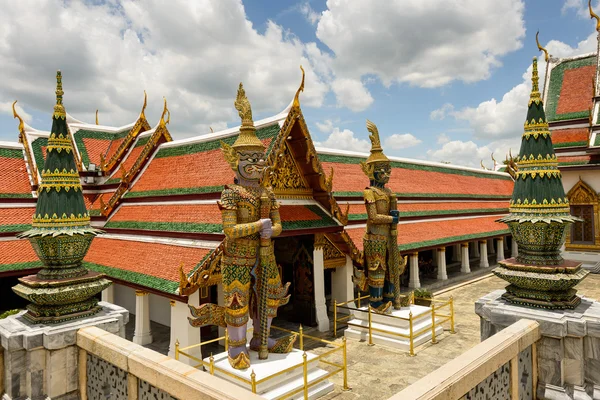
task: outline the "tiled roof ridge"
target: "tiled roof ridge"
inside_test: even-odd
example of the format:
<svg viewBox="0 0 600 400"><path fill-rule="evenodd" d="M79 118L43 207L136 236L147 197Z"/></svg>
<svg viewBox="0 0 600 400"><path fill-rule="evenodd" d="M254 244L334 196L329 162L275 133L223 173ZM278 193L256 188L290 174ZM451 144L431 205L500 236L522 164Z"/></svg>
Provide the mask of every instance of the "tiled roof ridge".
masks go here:
<svg viewBox="0 0 600 400"><path fill-rule="evenodd" d="M472 172L476 172L485 175L510 176L504 172L484 170L472 167L441 163L432 161L423 160L392 156L387 157L392 161L418 165L436 167L446 169L467 171ZM365 159L370 155L366 152L360 152L337 149L322 147L318 146L316 149L318 155L322 154L344 156Z"/></svg>
<svg viewBox="0 0 600 400"><path fill-rule="evenodd" d="M0 148L15 149L17 149L24 150L24 146L23 144L18 142L0 141Z"/></svg>
<svg viewBox="0 0 600 400"><path fill-rule="evenodd" d="M590 52L582 54L568 57L552 57L550 61L551 63L551 69L561 64L566 62L575 61L583 59L590 57L596 57L598 53L594 52ZM552 60L556 60L556 62L552 62Z"/></svg>

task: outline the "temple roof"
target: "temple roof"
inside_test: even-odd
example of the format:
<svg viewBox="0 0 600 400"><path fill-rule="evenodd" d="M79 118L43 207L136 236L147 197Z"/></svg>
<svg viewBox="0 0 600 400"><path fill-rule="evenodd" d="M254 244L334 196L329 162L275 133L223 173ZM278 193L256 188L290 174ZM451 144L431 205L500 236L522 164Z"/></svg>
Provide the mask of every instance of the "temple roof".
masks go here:
<svg viewBox="0 0 600 400"><path fill-rule="evenodd" d="M24 158L23 145L19 143L0 142L0 171L2 171L2 179L0 179L0 199L32 199L32 188L29 179L27 165Z"/></svg>

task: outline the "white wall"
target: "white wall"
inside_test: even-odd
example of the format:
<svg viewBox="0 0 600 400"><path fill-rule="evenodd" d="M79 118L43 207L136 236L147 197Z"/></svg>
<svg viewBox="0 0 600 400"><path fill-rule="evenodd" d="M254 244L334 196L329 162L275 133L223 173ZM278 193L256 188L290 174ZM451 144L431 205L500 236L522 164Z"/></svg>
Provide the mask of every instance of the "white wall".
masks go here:
<svg viewBox="0 0 600 400"><path fill-rule="evenodd" d="M170 299L157 295L153 294L149 294L150 317L151 321L159 323L165 326L171 326L171 312Z"/></svg>
<svg viewBox="0 0 600 400"><path fill-rule="evenodd" d="M113 283L114 287L114 300L115 304L127 309L130 313L135 315L135 307L136 301L135 294L135 290L129 287L119 284Z"/></svg>
<svg viewBox="0 0 600 400"><path fill-rule="evenodd" d="M563 169L561 170L562 176L562 180L565 194L578 182L580 177L586 183L593 188L596 192L600 192L600 170L581 170L571 171Z"/></svg>

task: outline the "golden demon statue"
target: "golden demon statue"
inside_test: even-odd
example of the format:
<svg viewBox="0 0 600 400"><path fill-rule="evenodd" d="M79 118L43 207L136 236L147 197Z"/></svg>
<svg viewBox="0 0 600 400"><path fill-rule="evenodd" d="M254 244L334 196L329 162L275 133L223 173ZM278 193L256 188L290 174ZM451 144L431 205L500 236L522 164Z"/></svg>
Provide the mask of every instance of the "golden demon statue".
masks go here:
<svg viewBox="0 0 600 400"><path fill-rule="evenodd" d="M225 302L224 307L206 303L197 308L190 306L192 314L196 319L189 318L193 326L211 324L226 327L228 334L228 358L233 368L244 369L250 366L249 354L246 345L247 322L250 314L254 325L253 337L250 342L250 350L259 351L259 359L266 359L269 353L289 353L296 339L296 335L284 337L276 341L268 337L272 320L276 315L278 306L287 304L289 283L283 286L277 267L271 238L279 235L282 230L277 201L271 188L263 187L262 182L266 181L265 148L257 136L252 117L251 107L240 82L235 105L242 120L239 136L232 147L222 141L222 150L227 161L236 174L235 184L227 186L223 191L218 205L222 213L223 229L225 235L223 255L221 260L222 280Z"/></svg>
<svg viewBox="0 0 600 400"><path fill-rule="evenodd" d="M377 312L384 313L389 312L392 303L395 309L400 309L400 278L406 266L406 260L400 256L397 241L397 226L399 217L396 195L384 185L389 181L391 173L391 164L389 160L383 153L377 128L371 121L367 120L367 130L372 133L369 137L372 144L371 153L366 162L361 162L362 171L369 177L370 186L364 190L363 195L368 216L367 223L367 228L363 241L365 265L364 270L355 269L354 280L360 290L370 292L370 304Z"/></svg>

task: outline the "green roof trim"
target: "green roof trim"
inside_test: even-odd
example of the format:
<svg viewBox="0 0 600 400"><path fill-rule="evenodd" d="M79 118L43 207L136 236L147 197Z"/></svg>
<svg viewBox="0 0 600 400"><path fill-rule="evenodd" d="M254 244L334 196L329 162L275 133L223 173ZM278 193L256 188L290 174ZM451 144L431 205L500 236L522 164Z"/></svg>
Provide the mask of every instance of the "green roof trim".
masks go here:
<svg viewBox="0 0 600 400"><path fill-rule="evenodd" d="M400 218L405 217L428 216L444 215L465 214L471 214L485 212L497 212L499 213L504 212L508 213L509 209L507 204L507 208L492 208L470 209L437 210L416 211L408 212L402 212L401 210L399 214ZM364 214L352 214L348 216L349 220L367 220L367 213Z"/></svg>
<svg viewBox="0 0 600 400"><path fill-rule="evenodd" d="M178 195L194 194L209 193L220 193L224 188L223 184L218 186L212 186L184 188L175 188L155 190L134 192L129 192L124 195L123 198L128 198L151 197L157 196Z"/></svg>
<svg viewBox="0 0 600 400"><path fill-rule="evenodd" d="M138 139L135 145L134 144L134 148L145 146L151 137L153 135L149 135L147 136L142 138L138 138Z"/></svg>
<svg viewBox="0 0 600 400"><path fill-rule="evenodd" d="M121 182L121 178L119 177L113 177L115 178L111 178L104 182L104 185L112 184L116 183L120 183Z"/></svg>
<svg viewBox="0 0 600 400"><path fill-rule="evenodd" d="M179 286L179 283L141 273L130 271L120 269L87 262L84 261L82 264L89 269L97 272L106 274L107 276L160 291L171 294L175 294Z"/></svg>
<svg viewBox="0 0 600 400"><path fill-rule="evenodd" d="M567 142L557 143L553 143L554 148L558 148L575 147L586 147L588 142L586 141L580 141L576 142Z"/></svg>
<svg viewBox="0 0 600 400"><path fill-rule="evenodd" d="M593 146L600 146L600 134L599 136L597 132L596 135Z"/></svg>
<svg viewBox="0 0 600 400"><path fill-rule="evenodd" d="M511 180L510 175L500 175L483 172L446 168L439 166L433 166L393 161L391 163L392 168L396 168L434 172L465 176L471 176L479 178L490 179ZM365 159L359 157L338 155L318 154L319 160L322 162L330 162L346 164L358 164Z"/></svg>
<svg viewBox="0 0 600 400"><path fill-rule="evenodd" d="M510 199L512 195L490 195L468 194L461 194L427 193L397 193L398 197L428 198L462 198L485 199ZM334 192L334 197L338 198L347 197L363 197L363 192L343 191ZM339 201L343 201L342 199L338 199Z"/></svg>
<svg viewBox="0 0 600 400"><path fill-rule="evenodd" d="M41 172L41 167L43 167L45 160L44 153L43 155L42 148L47 146L48 138L40 137L31 142L31 145L36 165Z"/></svg>
<svg viewBox="0 0 600 400"><path fill-rule="evenodd" d="M0 148L0 157L7 158L11 158L24 159L23 150L21 149L4 148Z"/></svg>
<svg viewBox="0 0 600 400"><path fill-rule="evenodd" d="M559 162L559 167L562 166L567 166L586 165L595 165L600 164L600 160L588 160L586 161L575 161L563 162Z"/></svg>
<svg viewBox="0 0 600 400"><path fill-rule="evenodd" d="M474 239L478 239L484 236L496 236L510 234L509 229L505 229L496 231L486 232L449 237L433 240L404 244L398 246L400 251L406 251L413 250L421 248L441 245L449 243L464 241L468 241Z"/></svg>
<svg viewBox="0 0 600 400"><path fill-rule="evenodd" d="M564 74L566 70L576 69L582 67L595 65L596 61L596 55L580 59L567 61L561 63L552 69L549 83L546 107L546 116L548 122L584 118L589 118L589 110L585 110L578 112L560 114L556 114L563 82Z"/></svg>
<svg viewBox="0 0 600 400"><path fill-rule="evenodd" d="M239 135L234 135L226 138L218 139L205 142L162 148L156 153L155 158L173 157L220 149L222 141L232 146ZM273 122L275 124L257 129L256 133L259 139L263 140L266 139L274 139L280 131L279 123ZM269 146L269 151L271 147Z"/></svg>
<svg viewBox="0 0 600 400"><path fill-rule="evenodd" d="M318 206L316 205L305 205L303 206L319 216L321 218L318 220L292 221L282 221L283 230L290 230L310 228L327 227L334 226L338 226L335 220Z"/></svg>
<svg viewBox="0 0 600 400"><path fill-rule="evenodd" d="M126 137L131 130L131 128L127 128L123 130L118 132L103 132L95 131L91 130L81 129L75 132L74 136L77 147L81 156L82 163L86 166L90 165L90 161L86 146L85 145L83 139L88 139L105 140L110 141L122 139ZM103 153L110 147L108 145Z"/></svg>
<svg viewBox="0 0 600 400"><path fill-rule="evenodd" d="M31 198L33 197L31 193L0 193L0 198L15 198L13 199L22 198Z"/></svg>
<svg viewBox="0 0 600 400"><path fill-rule="evenodd" d="M38 268L42 268L43 267L43 263L39 260L37 261L25 262L9 264L0 264L0 272L16 271L23 270Z"/></svg>
<svg viewBox="0 0 600 400"><path fill-rule="evenodd" d="M13 224L9 225L0 225L0 232L4 233L7 232L22 232L31 229L31 224Z"/></svg>
<svg viewBox="0 0 600 400"><path fill-rule="evenodd" d="M222 224L206 223L193 223L171 222L157 222L135 221L119 221L111 222L109 221L105 226L106 228L125 229L147 230L160 231L182 232L199 233L222 233Z"/></svg>

